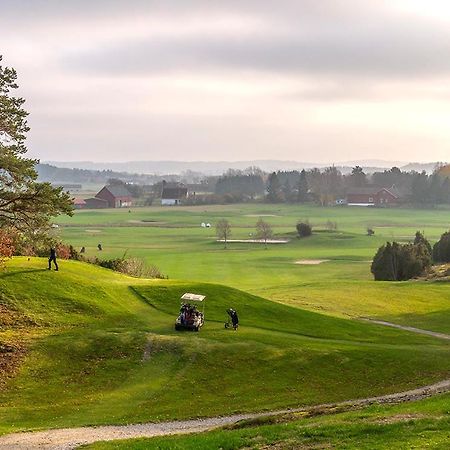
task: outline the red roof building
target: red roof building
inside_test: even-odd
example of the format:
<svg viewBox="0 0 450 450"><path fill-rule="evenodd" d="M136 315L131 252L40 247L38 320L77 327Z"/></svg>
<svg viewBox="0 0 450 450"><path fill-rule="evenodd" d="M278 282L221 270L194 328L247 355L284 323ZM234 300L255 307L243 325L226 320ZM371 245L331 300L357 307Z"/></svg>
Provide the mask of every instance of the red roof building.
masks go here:
<svg viewBox="0 0 450 450"><path fill-rule="evenodd" d="M394 185L390 188L370 187L364 187L353 189L347 193L347 204L350 206L393 206L398 204L400 199L400 195Z"/></svg>
<svg viewBox="0 0 450 450"><path fill-rule="evenodd" d="M73 202L74 209L82 209L86 207L86 201L80 198L75 198L72 200Z"/></svg>
<svg viewBox="0 0 450 450"><path fill-rule="evenodd" d="M108 208L113 208L130 207L132 204L132 197L130 193L124 186L120 185L112 185L103 187L96 195L95 198L99 199L104 200L108 203Z"/></svg>

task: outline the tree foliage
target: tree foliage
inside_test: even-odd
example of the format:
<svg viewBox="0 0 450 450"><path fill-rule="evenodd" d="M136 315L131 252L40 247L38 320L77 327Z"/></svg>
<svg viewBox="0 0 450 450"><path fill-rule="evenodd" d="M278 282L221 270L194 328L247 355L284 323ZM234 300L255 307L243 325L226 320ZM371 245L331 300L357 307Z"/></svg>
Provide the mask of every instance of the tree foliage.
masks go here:
<svg viewBox="0 0 450 450"><path fill-rule="evenodd" d="M301 203L305 203L308 199L308 194L309 188L307 179L306 172L305 170L302 170L299 175L297 185L297 202Z"/></svg>
<svg viewBox="0 0 450 450"><path fill-rule="evenodd" d="M297 232L298 232L298 236L301 238L310 236L312 233L312 228L308 221L307 220L305 221L299 221L296 226Z"/></svg>
<svg viewBox="0 0 450 450"><path fill-rule="evenodd" d="M267 240L273 237L273 231L271 225L267 222L261 218L257 221L256 226L256 237L259 239L264 240L265 246L267 249Z"/></svg>
<svg viewBox="0 0 450 450"><path fill-rule="evenodd" d="M450 231L448 231L443 234L438 242L436 242L433 248L433 257L434 261L439 262L450 262Z"/></svg>
<svg viewBox="0 0 450 450"><path fill-rule="evenodd" d="M423 274L426 269L430 267L432 262L430 253L426 245L422 242L415 244L400 244L396 242L392 243L388 242L380 247L374 257L371 267L371 272L373 273L375 280L394 281L401 281L408 280Z"/></svg>
<svg viewBox="0 0 450 450"><path fill-rule="evenodd" d="M226 219L220 219L216 224L216 234L218 239L224 241L224 248L226 248L228 239L230 237L231 233L231 226L230 222Z"/></svg>
<svg viewBox="0 0 450 450"><path fill-rule="evenodd" d="M17 75L14 69L0 66L0 225L2 229L8 228L22 231L33 230L39 230L47 227L51 218L60 214L72 214L72 203L68 194L63 192L61 188L55 188L49 183L37 183L37 173L35 167L38 161L24 156L27 151L25 142L26 134L29 130L26 119L28 114L23 107L25 99L13 96L14 90L18 88L16 81Z"/></svg>
<svg viewBox="0 0 450 450"><path fill-rule="evenodd" d="M264 193L264 183L260 174L250 174L239 172L237 173L228 173L219 178L215 186L215 193L219 195L232 194L236 195L237 194L249 197L251 200Z"/></svg>
<svg viewBox="0 0 450 450"><path fill-rule="evenodd" d="M432 247L428 240L424 237L424 234L419 231L417 231L415 235L414 244L417 245L421 244L424 245L428 252L431 258L432 254Z"/></svg>
<svg viewBox="0 0 450 450"><path fill-rule="evenodd" d="M12 257L14 253L15 249L13 235L9 230L5 229L0 229L0 268L2 268L5 262L5 260Z"/></svg>
<svg viewBox="0 0 450 450"><path fill-rule="evenodd" d="M362 187L367 185L368 183L366 174L364 172L363 168L359 166L355 166L352 170L350 177L352 187Z"/></svg>
<svg viewBox="0 0 450 450"><path fill-rule="evenodd" d="M267 184L267 194L266 198L268 202L272 203L276 203L283 202L285 199L282 189L280 181L276 172L272 172L269 176Z"/></svg>

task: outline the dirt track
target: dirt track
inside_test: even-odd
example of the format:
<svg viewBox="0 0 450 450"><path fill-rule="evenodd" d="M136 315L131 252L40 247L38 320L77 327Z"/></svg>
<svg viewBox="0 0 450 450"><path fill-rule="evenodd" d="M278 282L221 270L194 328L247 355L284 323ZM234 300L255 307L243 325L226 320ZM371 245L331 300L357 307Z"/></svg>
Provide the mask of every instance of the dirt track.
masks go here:
<svg viewBox="0 0 450 450"><path fill-rule="evenodd" d="M145 437L150 437L191 433L210 430L244 420L294 413L331 413L337 410L348 410L360 408L373 404L380 404L399 403L413 401L450 391L450 378L437 383L408 391L375 397L322 405L261 413L253 413L192 420L115 426L82 427L78 428L57 429L37 432L14 433L0 437L0 450L26 450L30 449L61 450L73 449L80 445L99 441ZM391 326L413 332L430 335L442 339L450 339L449 335L427 331L376 320L365 319L381 325Z"/></svg>
<svg viewBox="0 0 450 450"><path fill-rule="evenodd" d="M450 335L445 334L443 333L435 332L427 330L419 329L414 327L395 324L390 322L379 320L367 318L359 318L362 320L370 322L376 324L387 326L403 330L412 332L414 333L427 335L442 339L450 340Z"/></svg>

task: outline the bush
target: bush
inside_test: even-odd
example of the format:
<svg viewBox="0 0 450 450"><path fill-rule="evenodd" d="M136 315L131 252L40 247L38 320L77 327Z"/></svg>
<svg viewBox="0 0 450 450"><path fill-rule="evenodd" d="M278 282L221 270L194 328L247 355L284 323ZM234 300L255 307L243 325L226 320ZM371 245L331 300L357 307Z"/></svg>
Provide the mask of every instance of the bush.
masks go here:
<svg viewBox="0 0 450 450"><path fill-rule="evenodd" d="M423 233L417 231L415 235L414 243L415 245L422 244L425 246L430 256L431 258L432 256L432 249L431 245L428 240L424 237Z"/></svg>
<svg viewBox="0 0 450 450"><path fill-rule="evenodd" d="M147 266L144 261L137 258L126 258L124 254L124 257L106 260L102 260L97 258L87 259L84 261L134 277L153 278L159 278L161 279L166 278L155 265Z"/></svg>
<svg viewBox="0 0 450 450"><path fill-rule="evenodd" d="M300 238L311 236L312 232L312 228L308 221L303 221L305 222L298 222L296 226L297 231Z"/></svg>
<svg viewBox="0 0 450 450"><path fill-rule="evenodd" d="M406 244L402 245L395 242L392 243L388 242L379 248L373 260L371 267L371 272L373 273L375 280L394 281L404 281L418 276L424 273L431 265L431 256L427 248L423 243L413 244Z"/></svg>
<svg viewBox="0 0 450 450"><path fill-rule="evenodd" d="M433 250L433 257L434 261L443 263L450 262L450 231L443 233L438 242L434 245Z"/></svg>
<svg viewBox="0 0 450 450"><path fill-rule="evenodd" d="M372 228L367 228L367 236L372 236L376 233L375 232Z"/></svg>

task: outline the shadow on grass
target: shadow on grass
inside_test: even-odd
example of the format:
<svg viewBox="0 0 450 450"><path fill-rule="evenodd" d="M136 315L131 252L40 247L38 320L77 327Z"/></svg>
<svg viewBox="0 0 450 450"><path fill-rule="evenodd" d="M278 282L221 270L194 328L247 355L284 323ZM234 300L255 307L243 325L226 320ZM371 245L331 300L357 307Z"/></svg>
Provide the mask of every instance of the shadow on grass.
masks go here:
<svg viewBox="0 0 450 450"><path fill-rule="evenodd" d="M0 275L0 279L3 278L14 276L22 274L38 272L45 272L49 270L47 268L43 268L41 269L32 269L16 271L1 273Z"/></svg>

